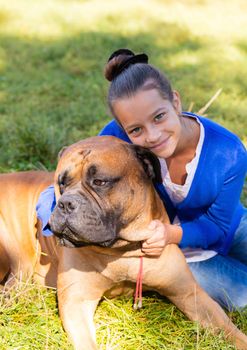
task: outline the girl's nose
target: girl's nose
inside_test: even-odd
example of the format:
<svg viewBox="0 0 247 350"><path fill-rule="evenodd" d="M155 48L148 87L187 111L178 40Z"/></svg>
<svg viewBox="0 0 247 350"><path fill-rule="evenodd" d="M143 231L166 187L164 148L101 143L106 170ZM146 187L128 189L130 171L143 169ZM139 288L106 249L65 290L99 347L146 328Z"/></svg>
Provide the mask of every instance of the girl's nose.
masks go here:
<svg viewBox="0 0 247 350"><path fill-rule="evenodd" d="M157 128L151 128L147 131L146 138L146 142L149 143L153 143L157 141L157 139L158 141L161 135L161 131L156 129Z"/></svg>

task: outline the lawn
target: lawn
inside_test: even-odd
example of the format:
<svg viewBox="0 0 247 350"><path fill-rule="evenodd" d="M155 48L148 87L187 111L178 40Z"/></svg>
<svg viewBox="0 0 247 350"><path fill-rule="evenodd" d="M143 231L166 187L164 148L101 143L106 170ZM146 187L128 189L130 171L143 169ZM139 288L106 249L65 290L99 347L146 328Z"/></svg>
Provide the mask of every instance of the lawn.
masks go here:
<svg viewBox="0 0 247 350"><path fill-rule="evenodd" d="M245 0L135 0L99 0L0 0L0 172L35 169L55 169L58 151L64 146L91 135L96 135L111 117L107 109L106 100L108 84L103 75L104 64L112 51L121 47L127 47L137 52L147 52L150 62L159 67L171 80L174 88L180 91L184 110L199 111L220 88L221 93L206 112L207 117L220 123L236 133L247 145L247 64L247 4ZM114 301L104 300L97 310L95 318L98 341L101 349L143 349L231 349L220 336L216 337L198 329L197 325L190 322L170 303L151 294L144 299L144 309L136 313L132 311L131 300L121 298ZM70 349L58 316L55 294L53 290L48 291L30 284L13 291L8 301L1 299L0 349ZM245 315L236 313L231 317L247 333L247 324ZM247 206L247 189L241 197Z"/></svg>

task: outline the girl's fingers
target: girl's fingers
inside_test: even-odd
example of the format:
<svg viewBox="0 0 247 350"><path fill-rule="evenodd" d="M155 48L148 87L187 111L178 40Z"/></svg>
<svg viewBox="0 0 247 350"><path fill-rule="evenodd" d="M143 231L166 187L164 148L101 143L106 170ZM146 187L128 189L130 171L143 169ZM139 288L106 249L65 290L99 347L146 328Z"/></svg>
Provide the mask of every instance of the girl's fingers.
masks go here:
<svg viewBox="0 0 247 350"><path fill-rule="evenodd" d="M157 220L152 220L148 226L148 229L153 230L156 228L158 223L157 224Z"/></svg>
<svg viewBox="0 0 247 350"><path fill-rule="evenodd" d="M149 245L157 242L163 242L163 244L165 243L164 234L164 232L160 232L158 233L157 233L145 241L145 243Z"/></svg>
<svg viewBox="0 0 247 350"><path fill-rule="evenodd" d="M159 246L159 247L146 248L142 248L142 251L146 253L159 252L163 251L164 247L163 246Z"/></svg>
<svg viewBox="0 0 247 350"><path fill-rule="evenodd" d="M146 251L143 250L143 254L144 253L149 256L160 256L163 250L164 249L159 249L161 250L156 251L158 250Z"/></svg>
<svg viewBox="0 0 247 350"><path fill-rule="evenodd" d="M144 249L150 250L151 249L164 248L165 244L165 241L163 240L161 241L155 243L157 244L150 244L146 242L143 242L142 247Z"/></svg>

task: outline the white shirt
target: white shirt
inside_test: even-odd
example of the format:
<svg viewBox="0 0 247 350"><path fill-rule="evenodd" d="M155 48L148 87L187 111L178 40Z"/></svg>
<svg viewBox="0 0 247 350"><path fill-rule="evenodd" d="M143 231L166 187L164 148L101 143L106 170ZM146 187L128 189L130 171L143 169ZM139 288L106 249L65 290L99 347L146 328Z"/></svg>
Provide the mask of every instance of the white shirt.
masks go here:
<svg viewBox="0 0 247 350"><path fill-rule="evenodd" d="M203 125L201 123L195 116L194 118L200 125L200 137L197 145L195 157L188 163L186 165L186 169L187 175L185 183L182 185L176 184L172 182L170 176L166 163L164 159L160 158L159 159L161 166L161 172L163 183L170 198L172 202L175 206L179 203L185 199L188 194L196 171L200 156L205 134ZM193 248L187 247L182 250L185 256L187 262L196 262L206 260L213 257L213 256L217 255L217 252L210 250L206 250L199 248ZM173 221L173 224L180 225L179 218L176 216Z"/></svg>

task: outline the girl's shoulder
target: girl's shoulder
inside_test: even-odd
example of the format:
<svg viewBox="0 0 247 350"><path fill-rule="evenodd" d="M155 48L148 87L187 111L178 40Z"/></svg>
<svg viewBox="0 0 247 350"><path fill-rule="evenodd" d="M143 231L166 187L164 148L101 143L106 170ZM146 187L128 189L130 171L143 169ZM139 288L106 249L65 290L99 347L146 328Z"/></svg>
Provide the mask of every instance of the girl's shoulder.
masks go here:
<svg viewBox="0 0 247 350"><path fill-rule="evenodd" d="M202 124L204 128L204 139L201 157L204 161L200 163L210 168L217 169L217 174L222 173L222 175L227 174L230 176L233 172L247 172L247 154L246 149L244 145L241 141L239 137L232 132L228 130L222 126L211 120L207 118L191 113L184 113L184 114L198 119Z"/></svg>
<svg viewBox="0 0 247 350"><path fill-rule="evenodd" d="M235 134L229 130L215 122L214 121L202 116L192 113L188 112L184 112L183 114L189 116L197 118L202 124L204 128L205 132L205 139L211 143L212 147L216 145L217 145L217 148L221 148L223 150L224 148L229 149L234 148L235 150L237 149L241 152L245 153L246 155L246 151L245 147L239 137Z"/></svg>
<svg viewBox="0 0 247 350"><path fill-rule="evenodd" d="M114 136L119 138L129 143L131 143L131 142L127 135L120 125L118 124L116 120L112 119L100 132L99 135L102 136Z"/></svg>

